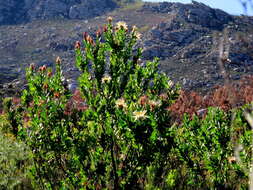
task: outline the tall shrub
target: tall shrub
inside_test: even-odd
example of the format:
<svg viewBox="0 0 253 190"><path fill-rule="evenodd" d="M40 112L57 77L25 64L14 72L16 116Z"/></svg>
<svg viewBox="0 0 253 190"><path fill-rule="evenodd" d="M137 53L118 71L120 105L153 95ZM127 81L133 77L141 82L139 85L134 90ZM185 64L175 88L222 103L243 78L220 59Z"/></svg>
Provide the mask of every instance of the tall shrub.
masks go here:
<svg viewBox="0 0 253 190"><path fill-rule="evenodd" d="M80 83L80 89L88 105L88 109L83 114L82 120L85 126L78 131L78 140L87 151L81 155L80 160L87 160L85 166L86 170L83 171L89 182L93 184L97 183L103 187L118 189L121 188L137 188L145 185L146 172L148 167L157 163L157 175L162 175L162 166L166 161L166 155L170 149L170 135L169 131L170 123L170 117L167 108L177 98L177 89L174 89L171 82L165 74L159 73L158 66L158 60L150 61L143 63L141 60L141 49L135 47L139 35L135 27L130 30L124 22L118 22L115 27L109 17L108 23L103 29L103 31L99 30L94 41L88 34L84 33L84 50L78 41L76 45L76 63L82 73L79 79Z"/></svg>
<svg viewBox="0 0 253 190"><path fill-rule="evenodd" d="M69 108L70 93L64 84L64 78L61 73L61 62L58 58L54 75L51 69L44 66L37 69L32 65L27 71L28 89L23 92L22 98L22 108L16 120L15 132L19 138L25 141L33 153L34 167L32 171L35 188L48 189L57 189L61 188L74 189L125 189L152 188L150 184L154 185L160 183L159 179L168 174L164 167L167 163L168 155L173 140L170 134L170 114L167 108L174 102L178 95L178 87L173 85L167 76L158 70L158 60L143 62L141 58L142 50L136 47L136 43L140 36L135 27L129 29L124 22L120 22L115 25L112 24L112 19L108 17L108 24L97 31L95 40L85 32L83 43L77 42L75 46L76 54L76 63L81 72L79 80L79 88L86 105L87 109ZM20 122L20 116L26 119Z"/></svg>

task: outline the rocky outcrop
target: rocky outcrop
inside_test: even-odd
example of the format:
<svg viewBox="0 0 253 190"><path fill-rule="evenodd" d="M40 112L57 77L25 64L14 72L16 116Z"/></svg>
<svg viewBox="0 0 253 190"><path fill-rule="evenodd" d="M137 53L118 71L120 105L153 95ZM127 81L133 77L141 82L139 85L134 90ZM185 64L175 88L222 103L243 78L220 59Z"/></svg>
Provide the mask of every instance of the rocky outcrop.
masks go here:
<svg viewBox="0 0 253 190"><path fill-rule="evenodd" d="M25 1L23 0L0 0L0 24L10 24L17 23L23 20L25 20L25 9L24 11Z"/></svg>
<svg viewBox="0 0 253 190"><path fill-rule="evenodd" d="M77 5L74 5L70 7L69 12L69 18L74 19L90 18L90 15L94 16L98 16L115 8L116 8L116 5L114 1L108 0L103 0L99 2L98 1L90 0L83 0L83 2Z"/></svg>
<svg viewBox="0 0 253 190"><path fill-rule="evenodd" d="M193 0L191 4L173 3L166 2L153 4L154 3L148 3L143 6L143 10L148 11L163 13L168 13L166 14L173 15L181 19L181 21L196 24L205 27L219 30L223 29L223 26L233 20L233 17L225 12L219 9L213 9L206 5L205 4L194 1Z"/></svg>
<svg viewBox="0 0 253 190"><path fill-rule="evenodd" d="M184 88L197 89L205 88L213 86L224 80L219 63L220 47L223 44L225 58L227 59L223 66L226 69L228 77L232 80L238 80L243 74L252 74L253 70L252 33L253 21L252 17L243 17L233 16L219 9L213 9L201 3L193 1L191 4L171 3L166 2L160 3L148 3L143 6L142 11L147 11L155 13L163 13L168 15L166 19L161 22L146 33L143 39L142 45L144 48L144 59L149 60L158 56L163 64L162 69L175 80L179 81Z"/></svg>
<svg viewBox="0 0 253 190"><path fill-rule="evenodd" d="M142 10L147 11L167 13L169 18L164 22L162 22L155 27L150 30L146 36L145 40L143 44L146 48L144 53L144 57L148 59L152 59L154 57L159 57L163 59L169 58L173 56L177 56L179 58L192 58L201 55L210 49L212 45L212 38L209 37L213 31L220 31L226 27L229 23L233 23L234 17L228 14L221 10L217 9L213 9L208 6L204 4L193 1L194 2L190 4L174 3L165 2L161 3L148 3L143 6ZM200 43L202 47L197 47Z"/></svg>
<svg viewBox="0 0 253 190"><path fill-rule="evenodd" d="M14 24L31 21L31 20L42 19L62 18L79 19L86 19L104 14L106 12L112 10L118 6L113 0L0 0L0 25L5 24Z"/></svg>

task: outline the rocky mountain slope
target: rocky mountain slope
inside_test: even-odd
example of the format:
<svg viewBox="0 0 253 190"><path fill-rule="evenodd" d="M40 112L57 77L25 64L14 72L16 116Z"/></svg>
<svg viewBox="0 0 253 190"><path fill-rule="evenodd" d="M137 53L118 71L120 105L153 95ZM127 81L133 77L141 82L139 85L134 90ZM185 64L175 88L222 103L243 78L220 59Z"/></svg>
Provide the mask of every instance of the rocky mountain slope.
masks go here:
<svg viewBox="0 0 253 190"><path fill-rule="evenodd" d="M165 71L176 80L180 80L184 87L196 89L201 89L213 86L223 81L223 74L220 72L225 69L229 78L236 80L240 79L243 74L252 74L253 70L253 57L252 50L253 41L252 37L253 21L252 17L240 16L232 16L218 9L213 9L201 3L193 1L193 3L184 5L177 3L170 3L148 4L144 5L142 10L146 11L150 11L154 13L167 13L168 15L166 20L160 23L155 27L148 31L145 36L143 45L145 49L144 55L148 60L158 56L162 61L162 70ZM220 58L225 59L221 66Z"/></svg>
<svg viewBox="0 0 253 190"><path fill-rule="evenodd" d="M108 11L115 9L117 6L116 2L112 0L52 0L0 0L0 24L14 24L28 22L33 20L42 19L64 18L75 19L85 19L101 15Z"/></svg>
<svg viewBox="0 0 253 190"><path fill-rule="evenodd" d="M6 14L1 14L4 7L18 6L14 0L9 0L7 4L0 0L0 22L6 23L0 27L0 91L5 95L12 92L12 89L19 88L23 86L25 68L30 64L53 66L55 58L59 55L63 60L63 66L65 74L71 88L75 88L76 84L75 80L78 76L78 72L74 64L74 44L76 40L82 41L82 33L86 31L93 34L97 29L105 23L108 16L112 16L115 22L123 20L129 25L135 25L139 27L139 31L143 34L139 45L144 48L144 61L158 56L161 60L161 69L167 73L174 80L181 83L184 88L202 90L202 91L216 85L224 82L223 75L221 71L224 66L227 74L232 80L236 80L240 79L242 75L253 73L253 54L252 50L253 38L253 18L244 16L232 16L220 10L211 8L201 3L194 2L190 4L172 3L145 3L131 4L122 8L118 8L113 11L107 12L110 9L114 9L116 6L113 1L105 0L99 6L108 8L98 8L95 2L100 0L73 0L65 1L55 0L57 8L47 0L38 2L33 4L27 2L35 2L31 0L20 1L20 6L24 7L34 5L34 9L21 9L16 13L17 17L9 16ZM225 58L224 65L220 65L219 57L221 53ZM23 15L27 23L15 24L19 22ZM94 15L89 15L85 9L94 10ZM89 3L91 9L86 7L84 2ZM75 12L70 13L74 8ZM66 9L58 7L67 7Z"/></svg>

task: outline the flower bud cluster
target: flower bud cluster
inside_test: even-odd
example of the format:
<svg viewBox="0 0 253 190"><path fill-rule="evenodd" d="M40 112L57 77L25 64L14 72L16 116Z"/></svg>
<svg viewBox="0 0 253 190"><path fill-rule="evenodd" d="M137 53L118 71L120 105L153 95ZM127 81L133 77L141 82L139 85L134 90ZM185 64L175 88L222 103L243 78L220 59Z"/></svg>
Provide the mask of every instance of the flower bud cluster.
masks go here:
<svg viewBox="0 0 253 190"><path fill-rule="evenodd" d="M85 41L92 45L96 45L95 44L91 36L86 32L85 32L83 36Z"/></svg>
<svg viewBox="0 0 253 190"><path fill-rule="evenodd" d="M138 101L138 103L142 106L146 106L146 105L150 106L151 109L153 109L157 107L160 107L161 106L161 102L160 100L154 101L156 100L150 100L147 95L144 95L140 97Z"/></svg>

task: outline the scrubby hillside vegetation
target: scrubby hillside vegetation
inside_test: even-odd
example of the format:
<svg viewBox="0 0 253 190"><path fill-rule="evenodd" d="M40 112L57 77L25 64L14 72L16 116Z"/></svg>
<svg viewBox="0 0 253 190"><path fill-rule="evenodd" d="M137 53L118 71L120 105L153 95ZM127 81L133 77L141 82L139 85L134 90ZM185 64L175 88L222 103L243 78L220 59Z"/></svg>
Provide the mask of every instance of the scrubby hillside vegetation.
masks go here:
<svg viewBox="0 0 253 190"><path fill-rule="evenodd" d="M195 93L186 94L169 79L167 75L159 70L159 62L157 58L152 61L143 61L142 56L143 49L136 46L141 37L136 26L130 27L124 22L113 23L112 18L108 16L108 23L96 31L94 38L85 32L81 40L76 42L74 49L76 55L75 62L80 72L78 91L73 94L66 85L62 71L63 61L58 57L55 62L55 70L45 65L38 67L32 63L26 70L27 89L23 90L21 98L11 98L5 99L3 112L0 117L0 137L2 142L9 146L1 146L0 169L0 189L111 189L245 189L249 186L252 151L252 108L250 104L243 105L252 100L247 93L253 88L250 81L242 91L237 91L230 85L240 96L241 104L236 106L230 98L233 94L226 91L230 86L222 88L209 97L211 101L204 105L207 98L203 98Z"/></svg>

